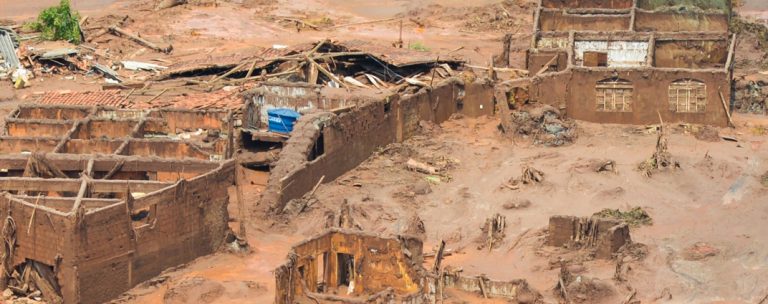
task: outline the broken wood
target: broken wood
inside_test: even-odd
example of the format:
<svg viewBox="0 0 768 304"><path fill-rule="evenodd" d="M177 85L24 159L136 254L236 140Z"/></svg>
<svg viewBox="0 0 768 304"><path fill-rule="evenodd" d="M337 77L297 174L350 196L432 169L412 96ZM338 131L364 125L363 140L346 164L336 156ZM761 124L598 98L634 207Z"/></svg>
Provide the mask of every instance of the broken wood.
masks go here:
<svg viewBox="0 0 768 304"><path fill-rule="evenodd" d="M299 19L293 18L284 17L280 19L284 21L286 21L293 22L297 24L297 26L300 25L311 28L315 30L320 30L319 26L313 24Z"/></svg>
<svg viewBox="0 0 768 304"><path fill-rule="evenodd" d="M174 46L170 45L164 48L157 45L140 37L128 32L121 28L116 26L113 26L108 29L116 35L121 35L131 39L138 43L151 49L160 52L168 54L172 52Z"/></svg>
<svg viewBox="0 0 768 304"><path fill-rule="evenodd" d="M334 29L344 27L360 25L364 25L378 23L392 21L398 20L402 20L402 18L397 17L395 18L391 18L383 19L368 21L351 23L339 25L332 26L327 29Z"/></svg>
<svg viewBox="0 0 768 304"><path fill-rule="evenodd" d="M486 289L485 287L484 278L482 277L477 277L480 289L483 296L483 297L487 299L488 298L488 294Z"/></svg>
<svg viewBox="0 0 768 304"><path fill-rule="evenodd" d="M723 95L721 91L718 90L719 96L721 100L723 106L728 119L729 127L733 127L735 126L732 119L729 108Z"/></svg>
<svg viewBox="0 0 768 304"><path fill-rule="evenodd" d="M507 253L508 253L515 249L528 232L530 232L531 228L528 228L515 238L515 239L510 247L507 251Z"/></svg>
<svg viewBox="0 0 768 304"><path fill-rule="evenodd" d="M234 73L243 68L246 66L247 62L244 62L231 69L229 71L222 75L214 77L210 82L210 83L214 83L224 78L229 76Z"/></svg>
<svg viewBox="0 0 768 304"><path fill-rule="evenodd" d="M567 292L565 283L564 282L562 277L560 277L558 283L561 291L561 295L566 303L570 303Z"/></svg>
<svg viewBox="0 0 768 304"><path fill-rule="evenodd" d="M104 180L110 179L113 176L122 168L125 162L125 160L124 159L120 159L114 166L114 167L109 170L101 179Z"/></svg>
<svg viewBox="0 0 768 304"><path fill-rule="evenodd" d="M433 272L437 273L441 271L441 262L443 258L446 243L442 239L438 250L436 256L433 268Z"/></svg>
<svg viewBox="0 0 768 304"><path fill-rule="evenodd" d="M38 194L38 195L35 202L35 207L34 207L28 224L27 235L30 235L31 233L31 229L33 225L37 209L38 209L39 203L41 197L42 196Z"/></svg>
<svg viewBox="0 0 768 304"><path fill-rule="evenodd" d="M316 191L325 179L325 175L323 175L318 181L316 184L308 194L307 192L307 197L309 197L313 196Z"/></svg>
<svg viewBox="0 0 768 304"><path fill-rule="evenodd" d="M623 304L629 304L636 295L637 294L637 290L633 289L632 291L622 303Z"/></svg>
<svg viewBox="0 0 768 304"><path fill-rule="evenodd" d="M161 96L169 90L170 89L166 88L159 93L153 97L149 100L146 102L150 104L155 100Z"/></svg>
<svg viewBox="0 0 768 304"><path fill-rule="evenodd" d="M559 55L555 55L535 74L537 76L543 73L548 70L552 63L557 60L557 59Z"/></svg>
<svg viewBox="0 0 768 304"><path fill-rule="evenodd" d="M349 76L346 76L342 79L346 82L352 85L362 88L370 88L356 79Z"/></svg>
<svg viewBox="0 0 768 304"><path fill-rule="evenodd" d="M422 173L429 174L433 175L438 174L438 169L425 163L417 161L413 159L409 159L406 164L406 167L411 170L414 171Z"/></svg>
<svg viewBox="0 0 768 304"><path fill-rule="evenodd" d="M346 84L329 71L320 65L313 59L308 56L305 56L305 58L310 64L314 66L322 73L328 77L333 81L346 88L348 88L347 84Z"/></svg>

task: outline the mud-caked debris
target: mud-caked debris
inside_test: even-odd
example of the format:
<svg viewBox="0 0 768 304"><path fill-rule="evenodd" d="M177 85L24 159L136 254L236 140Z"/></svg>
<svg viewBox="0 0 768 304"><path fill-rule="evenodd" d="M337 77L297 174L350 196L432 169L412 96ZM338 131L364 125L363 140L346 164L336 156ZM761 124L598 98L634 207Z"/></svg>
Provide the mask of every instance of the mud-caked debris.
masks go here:
<svg viewBox="0 0 768 304"><path fill-rule="evenodd" d="M644 225L652 225L653 221L649 214L641 207L635 207L627 211L622 211L618 209L609 209L607 208L595 213L594 216L601 218L618 220L626 223L634 227Z"/></svg>
<svg viewBox="0 0 768 304"><path fill-rule="evenodd" d="M481 228L482 232L482 236L478 240L478 250L482 250L484 248L488 248L489 251L498 246L505 237L506 223L506 217L498 213L493 216L487 219L485 223Z"/></svg>
<svg viewBox="0 0 768 304"><path fill-rule="evenodd" d="M761 183L764 187L768 187L768 171L765 172L767 173L765 173L760 177L760 181Z"/></svg>
<svg viewBox="0 0 768 304"><path fill-rule="evenodd" d="M511 201L510 201L503 204L502 207L506 210L519 209L523 209L531 206L532 204L530 200L526 199L516 199Z"/></svg>
<svg viewBox="0 0 768 304"><path fill-rule="evenodd" d="M697 242L689 247L685 248L682 255L685 260L692 261L698 261L706 259L715 256L720 253L720 249L715 247L710 244L703 242Z"/></svg>
<svg viewBox="0 0 768 304"><path fill-rule="evenodd" d="M585 250L592 256L599 259L611 259L625 245L632 243L629 226L627 224L617 220L597 217L554 216L550 217L548 232L547 244L551 246L563 247L575 250Z"/></svg>
<svg viewBox="0 0 768 304"><path fill-rule="evenodd" d="M720 135L717 129L713 127L709 126L699 126L694 128L693 133L695 138L702 141L713 142L717 142L721 141Z"/></svg>
<svg viewBox="0 0 768 304"><path fill-rule="evenodd" d="M576 126L575 122L564 117L559 110L547 105L540 105L530 109L521 110L512 113L511 122L510 126L513 130L503 130L508 134L519 137L529 138L534 144L546 146L561 146L572 143L577 138Z"/></svg>
<svg viewBox="0 0 768 304"><path fill-rule="evenodd" d="M655 151L651 157L638 165L638 168L645 177L651 177L654 173L671 168L680 168L679 162L673 160L671 153L668 150L668 140L663 123L659 127Z"/></svg>

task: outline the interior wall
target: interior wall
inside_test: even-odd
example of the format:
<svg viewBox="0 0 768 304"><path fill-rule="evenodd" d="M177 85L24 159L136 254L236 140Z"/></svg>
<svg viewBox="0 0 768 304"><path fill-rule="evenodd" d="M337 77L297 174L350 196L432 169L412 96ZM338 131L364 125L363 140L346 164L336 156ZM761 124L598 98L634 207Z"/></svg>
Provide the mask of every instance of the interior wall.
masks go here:
<svg viewBox="0 0 768 304"><path fill-rule="evenodd" d="M729 23L728 16L723 14L706 14L692 13L670 12L643 12L639 11L636 13L635 26L635 30L642 32L718 32L727 33L729 29Z"/></svg>
<svg viewBox="0 0 768 304"><path fill-rule="evenodd" d="M632 0L542 0L542 6L546 8L593 8L616 9L629 9L634 5Z"/></svg>
<svg viewBox="0 0 768 304"><path fill-rule="evenodd" d="M565 14L561 11L542 11L540 15L539 26L540 31L547 32L557 32L580 31L590 30L595 31L626 31L630 29L631 17L628 15L618 15L614 16L608 15L585 15Z"/></svg>
<svg viewBox="0 0 768 304"><path fill-rule="evenodd" d="M655 67L684 68L724 68L727 61L729 50L729 45L724 39L719 41L657 41L655 45L654 60Z"/></svg>

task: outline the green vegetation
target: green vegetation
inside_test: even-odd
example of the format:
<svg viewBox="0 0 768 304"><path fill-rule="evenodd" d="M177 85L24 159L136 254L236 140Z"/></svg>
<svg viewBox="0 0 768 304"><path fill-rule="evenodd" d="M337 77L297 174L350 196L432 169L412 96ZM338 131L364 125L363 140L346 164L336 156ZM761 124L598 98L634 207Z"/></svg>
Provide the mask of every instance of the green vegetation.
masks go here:
<svg viewBox="0 0 768 304"><path fill-rule="evenodd" d="M81 37L79 23L80 16L77 12L70 9L70 0L61 0L59 6L50 7L42 11L35 22L25 25L25 27L37 31L41 32L41 38L48 40L63 40L78 44L81 42Z"/></svg>
<svg viewBox="0 0 768 304"><path fill-rule="evenodd" d="M626 223L631 226L650 225L652 224L652 220L648 213L640 207L635 207L628 211L624 212L617 209L604 209L601 211L594 214L594 216L605 218L620 220Z"/></svg>
<svg viewBox="0 0 768 304"><path fill-rule="evenodd" d="M417 51L420 51L425 52L430 51L430 48L429 48L422 43L417 41L409 45L409 49Z"/></svg>

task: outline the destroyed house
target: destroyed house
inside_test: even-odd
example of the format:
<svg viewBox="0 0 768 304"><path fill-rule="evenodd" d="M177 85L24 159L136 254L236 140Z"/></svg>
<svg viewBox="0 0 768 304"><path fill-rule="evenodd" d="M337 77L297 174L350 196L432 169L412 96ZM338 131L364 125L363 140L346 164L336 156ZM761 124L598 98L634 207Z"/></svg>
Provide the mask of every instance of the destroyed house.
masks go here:
<svg viewBox="0 0 768 304"><path fill-rule="evenodd" d="M399 299L398 303L420 303L425 286L423 282L427 272L422 265L422 242L416 238L404 236L393 238L386 238L355 231L333 228L315 237L308 239L293 247L288 257L289 261L275 270L276 282L276 304L304 303L309 299L331 300L354 303L359 303L389 300L393 297Z"/></svg>
<svg viewBox="0 0 768 304"><path fill-rule="evenodd" d="M233 182L234 162L228 159L231 154L230 113L218 111L157 110L149 111L123 110L97 107L40 105L22 105L7 117L0 143L0 219L3 223L2 236L5 242L0 261L0 287L11 286L22 292L40 291L47 303L101 303L112 299L134 286L155 276L164 270L213 252L223 243L228 230L227 189Z"/></svg>
<svg viewBox="0 0 768 304"><path fill-rule="evenodd" d="M682 122L726 126L729 122L732 74L735 39L729 35L730 0L676 1L634 0L541 0L535 12L534 34L531 47L527 55L527 69L533 77L530 89L531 99L565 110L568 116L575 119L605 123L646 124L658 123L661 118L666 122Z"/></svg>

